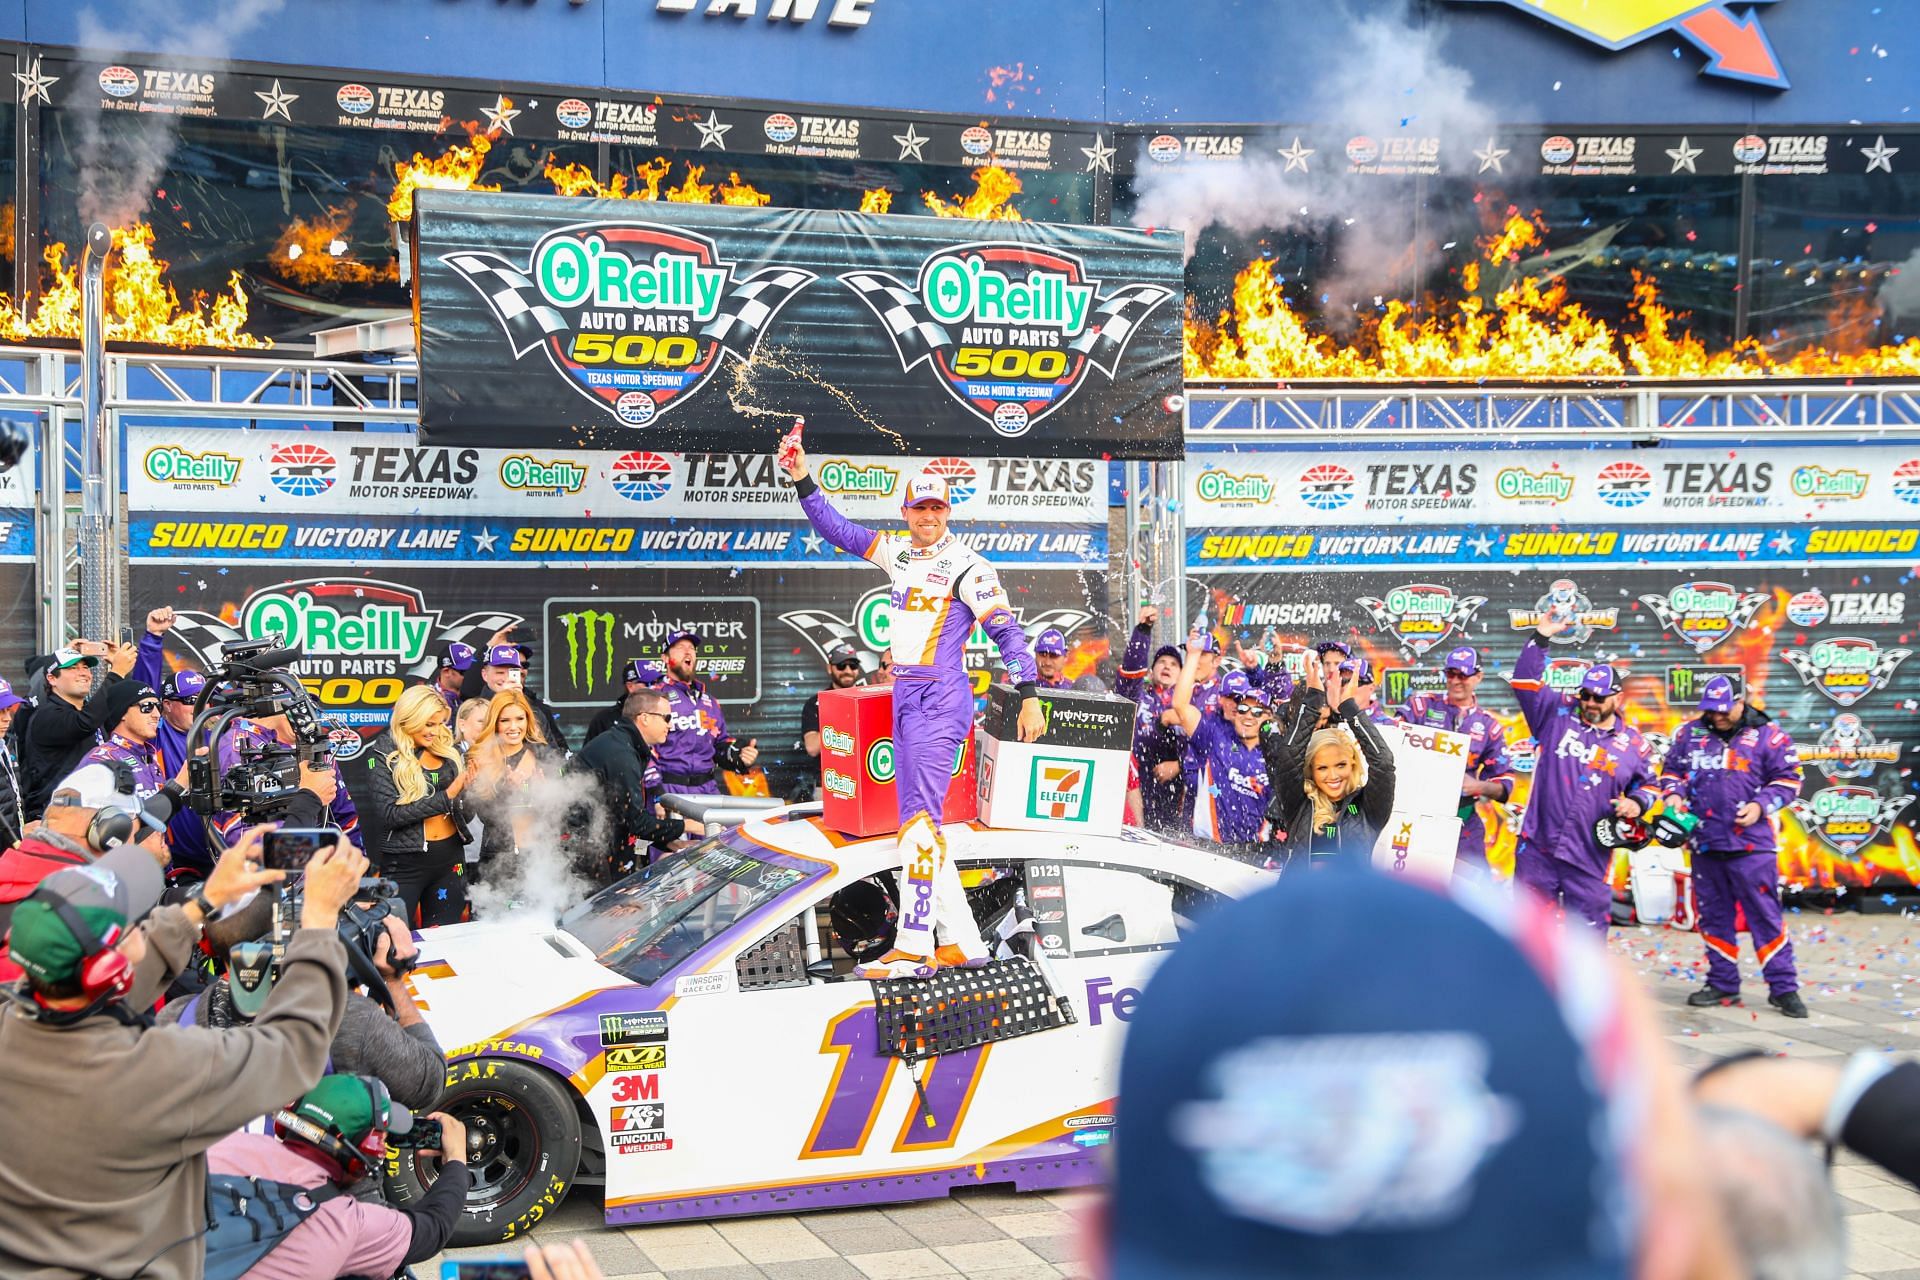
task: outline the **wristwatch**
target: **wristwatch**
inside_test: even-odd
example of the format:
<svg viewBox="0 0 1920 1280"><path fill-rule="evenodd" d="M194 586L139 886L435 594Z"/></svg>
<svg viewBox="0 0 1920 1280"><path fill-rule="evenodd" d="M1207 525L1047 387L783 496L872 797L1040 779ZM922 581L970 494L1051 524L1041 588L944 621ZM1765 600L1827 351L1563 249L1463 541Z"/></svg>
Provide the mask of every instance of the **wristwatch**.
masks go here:
<svg viewBox="0 0 1920 1280"><path fill-rule="evenodd" d="M197 907L202 917L202 927L216 917L217 909L207 897L204 883L196 885L182 906Z"/></svg>

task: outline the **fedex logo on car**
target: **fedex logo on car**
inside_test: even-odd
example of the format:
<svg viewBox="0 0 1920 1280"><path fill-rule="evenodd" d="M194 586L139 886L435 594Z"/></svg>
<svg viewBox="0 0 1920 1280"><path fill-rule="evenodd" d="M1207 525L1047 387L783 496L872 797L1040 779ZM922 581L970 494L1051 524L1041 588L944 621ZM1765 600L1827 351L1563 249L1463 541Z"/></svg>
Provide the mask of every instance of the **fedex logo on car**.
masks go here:
<svg viewBox="0 0 1920 1280"><path fill-rule="evenodd" d="M1138 989L1127 987L1113 988L1113 980L1109 978L1088 979L1086 986L1086 997L1090 1025L1100 1026L1109 1012L1113 1019L1123 1023L1130 1022L1140 993Z"/></svg>

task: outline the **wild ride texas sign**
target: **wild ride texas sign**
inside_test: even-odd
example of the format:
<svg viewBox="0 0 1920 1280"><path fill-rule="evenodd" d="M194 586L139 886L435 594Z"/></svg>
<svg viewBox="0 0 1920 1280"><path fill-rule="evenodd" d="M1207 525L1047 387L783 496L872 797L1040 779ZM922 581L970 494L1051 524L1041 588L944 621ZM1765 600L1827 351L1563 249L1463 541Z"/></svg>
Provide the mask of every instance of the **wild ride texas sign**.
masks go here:
<svg viewBox="0 0 1920 1280"><path fill-rule="evenodd" d="M823 452L999 453L1013 447L1026 457L1170 458L1181 455L1181 242L1176 234L1127 229L662 204L637 217L631 202L423 191L415 203L423 444L754 452L771 448L794 414L808 418L808 445Z"/></svg>

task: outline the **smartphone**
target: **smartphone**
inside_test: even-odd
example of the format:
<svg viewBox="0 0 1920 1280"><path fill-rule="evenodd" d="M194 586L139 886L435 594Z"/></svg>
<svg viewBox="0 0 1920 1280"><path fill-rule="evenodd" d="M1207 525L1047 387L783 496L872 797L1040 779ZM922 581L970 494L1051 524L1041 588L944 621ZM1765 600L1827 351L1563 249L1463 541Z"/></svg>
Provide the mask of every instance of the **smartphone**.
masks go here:
<svg viewBox="0 0 1920 1280"><path fill-rule="evenodd" d="M432 1150L440 1148L442 1141L441 1121L421 1118L417 1120L411 1129L405 1133L389 1134L387 1141L390 1146L403 1149Z"/></svg>
<svg viewBox="0 0 1920 1280"><path fill-rule="evenodd" d="M130 645L134 643L134 634L131 626L124 626L120 629L119 638L121 645Z"/></svg>
<svg viewBox="0 0 1920 1280"><path fill-rule="evenodd" d="M442 1261L441 1280L523 1280L531 1275L528 1264L522 1260L503 1260L486 1261Z"/></svg>
<svg viewBox="0 0 1920 1280"><path fill-rule="evenodd" d="M279 870L291 873L304 871L316 850L338 844L342 834L338 828L283 828L266 834L263 843L263 868L267 870Z"/></svg>

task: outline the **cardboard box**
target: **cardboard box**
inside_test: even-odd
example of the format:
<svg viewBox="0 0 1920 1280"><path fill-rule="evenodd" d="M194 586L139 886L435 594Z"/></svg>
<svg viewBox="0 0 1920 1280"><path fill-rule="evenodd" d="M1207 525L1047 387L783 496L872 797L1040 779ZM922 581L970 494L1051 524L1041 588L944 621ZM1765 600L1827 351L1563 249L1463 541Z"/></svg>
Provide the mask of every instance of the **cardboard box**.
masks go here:
<svg viewBox="0 0 1920 1280"><path fill-rule="evenodd" d="M1397 810L1382 830L1374 851L1373 861L1376 869L1391 874L1400 874L1443 885L1450 883L1457 855L1461 824L1457 817L1407 814Z"/></svg>
<svg viewBox="0 0 1920 1280"><path fill-rule="evenodd" d="M1074 690L1047 690L1040 695L1047 726L1035 743L1017 742L1018 692L1010 686L995 685L990 692L990 707L979 732L979 816L988 826L1008 829L1118 834L1123 821L1134 706L1122 698Z"/></svg>
<svg viewBox="0 0 1920 1280"><path fill-rule="evenodd" d="M1464 734L1425 725L1402 725L1380 726L1382 735L1394 757L1396 778L1394 809L1403 814L1457 817L1470 738Z"/></svg>
<svg viewBox="0 0 1920 1280"><path fill-rule="evenodd" d="M899 817L894 775L892 725L893 710L892 687L884 686L823 691L820 700L822 747L820 759L823 820L829 828L853 836L871 836L898 831ZM964 738L945 802L945 822L969 822L977 816L977 751L971 734Z"/></svg>

